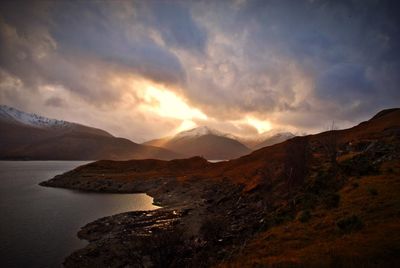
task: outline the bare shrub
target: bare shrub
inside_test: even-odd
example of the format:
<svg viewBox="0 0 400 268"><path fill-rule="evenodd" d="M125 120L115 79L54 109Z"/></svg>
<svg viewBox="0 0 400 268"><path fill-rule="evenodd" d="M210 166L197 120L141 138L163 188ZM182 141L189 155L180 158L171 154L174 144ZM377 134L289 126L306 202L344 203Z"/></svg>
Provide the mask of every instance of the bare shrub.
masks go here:
<svg viewBox="0 0 400 268"><path fill-rule="evenodd" d="M286 155L284 161L284 177L285 177L288 190L288 195L290 200L292 197L292 192L295 187L296 186L300 185L304 182L308 172L308 162L310 158L309 142L307 138L303 137L297 137L289 140L286 148Z"/></svg>
<svg viewBox="0 0 400 268"><path fill-rule="evenodd" d="M363 222L359 217L355 215L350 215L352 216L345 217L337 221L337 223L336 223L339 229L346 233L348 233L362 229L364 226Z"/></svg>
<svg viewBox="0 0 400 268"><path fill-rule="evenodd" d="M321 145L334 173L336 173L338 165L337 163L338 145L338 133L337 128L334 121L332 121L332 123L327 132L322 134L321 138L319 140L320 145Z"/></svg>
<svg viewBox="0 0 400 268"><path fill-rule="evenodd" d="M311 217L311 212L309 210L306 210L302 211L299 217L299 220L303 223L305 223L309 221Z"/></svg>

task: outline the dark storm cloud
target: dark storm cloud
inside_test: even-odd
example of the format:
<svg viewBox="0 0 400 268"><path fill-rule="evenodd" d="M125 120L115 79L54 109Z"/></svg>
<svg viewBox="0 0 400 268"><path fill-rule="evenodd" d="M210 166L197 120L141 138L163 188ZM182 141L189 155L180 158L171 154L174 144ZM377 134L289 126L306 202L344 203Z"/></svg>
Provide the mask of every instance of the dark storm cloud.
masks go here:
<svg viewBox="0 0 400 268"><path fill-rule="evenodd" d="M178 58L166 48L162 47L146 35L146 26L141 19L142 13L149 14L147 10L134 4L126 6L132 10L115 9L110 6L111 2L77 1L66 1L53 6L51 14L52 22L51 32L53 37L59 42L61 50L67 50L78 51L83 54L92 54L108 62L125 66L135 72L139 73L155 80L167 83L172 83L181 84L185 79L185 73ZM182 24L187 22L182 18Z"/></svg>
<svg viewBox="0 0 400 268"><path fill-rule="evenodd" d="M215 106L219 100L223 99L221 106L229 106L236 105L241 112L255 111L267 114L292 110L309 111L310 116L316 112L325 114L326 121L329 117L338 119L351 118L357 120L385 107L399 105L399 82L395 73L399 65L399 19L395 12L396 6L394 1L247 1L237 9L230 9L224 4L217 4L211 7L204 7L203 13L208 12L207 19L211 18L208 30L215 28L216 35L220 33L230 37L229 50L233 51L226 54L233 65L232 69L241 70L235 73L236 78L228 86L230 90L220 91L224 86L220 79L214 82L207 76L203 77L208 86L207 100ZM309 77L312 84L305 86L312 92L306 96L300 96L303 100L298 102L299 92L295 89L299 76ZM240 41L240 35L245 35L245 41ZM196 96L197 90L190 95ZM239 47L235 47L235 43L239 43ZM217 75L223 76L221 72Z"/></svg>
<svg viewBox="0 0 400 268"><path fill-rule="evenodd" d="M5 1L1 3L0 24L0 66L6 71L15 75L31 84L36 84L36 81L40 79L39 68L35 62L33 52L32 46L38 47L42 46L43 48L51 46L51 40L46 40L45 30L40 26L47 23L47 20L42 17L46 15L47 5L42 2L36 2L31 5L25 5L21 2Z"/></svg>
<svg viewBox="0 0 400 268"><path fill-rule="evenodd" d="M0 3L0 60L2 75L12 82L2 86L1 96L10 101L23 98L24 90L35 91L41 86L51 84L72 92L92 105L121 101L125 89L114 89L110 82L115 75L131 74L163 84L185 96L190 104L199 108L216 122L239 119L248 115L304 130L315 129L333 119L354 123L370 116L378 110L400 105L400 35L396 1L324 1L320 0L298 1L283 0L277 1L178 1L171 1L10 1ZM13 85L22 80L23 86L11 94ZM59 106L57 101L53 95L45 104Z"/></svg>
<svg viewBox="0 0 400 268"><path fill-rule="evenodd" d="M202 51L205 43L205 35L197 28L186 9L175 4L178 18L172 14L174 8L170 9L171 20L166 15L158 21L157 6L151 9L145 6L125 1L113 2L77 1L42 2L22 2L15 1L2 4L0 25L2 30L0 38L1 42L0 62L3 69L22 80L27 87L34 88L45 83L60 84L85 97L95 100L108 100L118 98L117 94L109 91L102 80L108 70L116 69L144 76L152 80L167 84L183 85L185 81L185 72L178 58L166 47L158 43L148 35L152 26L160 26L161 35L166 38L165 43L175 45L179 48ZM187 25L176 29L167 28L180 25ZM91 70L94 63L98 70ZM43 53L43 58L37 53Z"/></svg>
<svg viewBox="0 0 400 268"><path fill-rule="evenodd" d="M181 4L183 2L151 1L151 8L153 11L148 21L151 25L160 30L162 36L164 40L168 45L186 49L190 49L199 52L203 52L206 44L206 33L194 22L189 9Z"/></svg>
<svg viewBox="0 0 400 268"><path fill-rule="evenodd" d="M38 93L39 87L51 84L56 85L60 85L80 94L83 98L97 100L104 98L113 98L112 93L103 88L103 90L99 90L103 83L98 83L99 79L94 75L85 79L84 71L89 71L88 66L90 62L86 61L78 55L69 53L61 53L57 50L58 44L49 31L49 27L52 23L48 14L52 3L50 2L32 2L28 3L16 1L14 2L3 2L5 6L1 8L0 27L0 61L2 70L9 75L12 79L16 79L22 82L24 90Z"/></svg>
<svg viewBox="0 0 400 268"><path fill-rule="evenodd" d="M335 99L344 104L347 104L353 100L365 97L369 97L375 93L374 87L371 81L366 76L366 68L363 66L352 64L342 63L344 64L336 64L327 69L324 73L321 73L316 85L318 96L323 99Z"/></svg>

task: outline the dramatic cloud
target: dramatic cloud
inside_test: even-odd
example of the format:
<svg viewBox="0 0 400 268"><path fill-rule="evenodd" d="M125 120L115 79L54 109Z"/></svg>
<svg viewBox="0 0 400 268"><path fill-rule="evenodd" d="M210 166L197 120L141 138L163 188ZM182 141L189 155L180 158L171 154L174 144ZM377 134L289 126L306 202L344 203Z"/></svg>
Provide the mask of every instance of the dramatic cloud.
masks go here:
<svg viewBox="0 0 400 268"><path fill-rule="evenodd" d="M346 127L368 118L381 109L400 105L400 61L399 22L394 1L200 1L8 1L0 3L0 103L52 117L84 123L105 129L116 135L139 141L171 134L179 130L199 125L207 125L240 135L249 135L272 129L308 132L323 130L330 121L335 120L340 127Z"/></svg>

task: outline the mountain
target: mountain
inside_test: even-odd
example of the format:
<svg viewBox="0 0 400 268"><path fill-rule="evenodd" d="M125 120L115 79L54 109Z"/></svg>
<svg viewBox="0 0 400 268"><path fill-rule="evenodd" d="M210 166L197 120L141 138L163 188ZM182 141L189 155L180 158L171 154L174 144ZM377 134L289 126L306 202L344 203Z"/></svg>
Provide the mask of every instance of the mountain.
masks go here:
<svg viewBox="0 0 400 268"><path fill-rule="evenodd" d="M284 130L278 129L276 130L272 130L250 137L235 137L236 141L237 140L249 148L253 150L257 150L261 148L283 142L296 136L293 133L289 132L285 132Z"/></svg>
<svg viewBox="0 0 400 268"><path fill-rule="evenodd" d="M257 150L262 148L264 147L271 146L275 144L283 142L294 137L295 137L295 135L289 132L282 132L273 135L269 137L264 139L264 140L250 148L254 149L252 150Z"/></svg>
<svg viewBox="0 0 400 268"><path fill-rule="evenodd" d="M0 159L18 159L41 160L86 160L109 159L115 160L152 158L161 159L172 159L181 157L180 155L165 149L137 144L127 139L115 137L109 133L103 130L61 120L51 119L34 114L24 112L4 105L0 105L0 146L2 149L0 152Z"/></svg>
<svg viewBox="0 0 400 268"><path fill-rule="evenodd" d="M179 153L186 156L202 156L207 159L219 160L236 158L251 152L251 150L235 139L232 135L224 133L206 126L196 128L181 132L172 137L168 137L149 141L144 143L146 145L150 145L165 148Z"/></svg>

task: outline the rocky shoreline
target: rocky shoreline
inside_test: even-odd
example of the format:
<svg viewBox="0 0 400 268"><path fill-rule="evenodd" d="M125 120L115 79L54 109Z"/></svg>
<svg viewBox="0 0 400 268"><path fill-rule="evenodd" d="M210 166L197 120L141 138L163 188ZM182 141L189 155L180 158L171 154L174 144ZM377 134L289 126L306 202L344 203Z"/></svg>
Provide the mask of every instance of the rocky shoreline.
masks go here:
<svg viewBox="0 0 400 268"><path fill-rule="evenodd" d="M161 234L167 236L179 222L182 216L187 210L158 209L153 211L133 212L124 213L102 218L90 223L83 227L78 233L79 238L89 241L89 245L73 253L67 257L64 263L64 267L119 267L132 266L145 267L154 266L159 260L154 258L156 251L156 244L151 244L155 240L152 238Z"/></svg>
<svg viewBox="0 0 400 268"><path fill-rule="evenodd" d="M243 187L227 182L215 181L217 182L191 179L183 182L171 177L163 177L130 181L126 182L113 178L93 180L93 176L85 176L85 172L73 170L47 181L40 183L40 186L65 188L83 191L110 192L115 193L146 193L154 198L154 204L163 207L152 211L127 212L99 219L82 227L78 234L78 238L87 240L89 244L84 248L77 251L68 256L64 263L65 267L181 267L205 267L223 260L231 255L234 250L240 250L240 238L249 235L248 221L262 222L262 213L257 215L261 208L258 203L258 209L248 211L247 208L255 207L251 200L246 201L241 195Z"/></svg>

